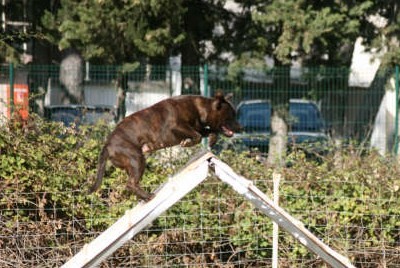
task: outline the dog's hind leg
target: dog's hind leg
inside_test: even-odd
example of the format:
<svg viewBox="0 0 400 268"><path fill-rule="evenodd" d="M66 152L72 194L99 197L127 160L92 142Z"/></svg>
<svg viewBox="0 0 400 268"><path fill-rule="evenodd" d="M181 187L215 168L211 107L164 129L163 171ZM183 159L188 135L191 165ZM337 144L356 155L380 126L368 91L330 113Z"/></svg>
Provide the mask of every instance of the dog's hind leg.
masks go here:
<svg viewBox="0 0 400 268"><path fill-rule="evenodd" d="M127 183L127 188L131 191L139 198L147 201L151 199L153 196L141 188L139 183L145 169L145 158L142 152L138 152L134 154L134 156L130 158L129 165L127 168L127 172L129 176Z"/></svg>
<svg viewBox="0 0 400 268"><path fill-rule="evenodd" d="M139 185L140 180L144 172L145 168L145 158L142 151L142 148L137 148L128 144L123 144L125 145L120 147L117 153L113 153L110 157L110 159L113 165L126 171L128 175L127 188L128 191L136 195L139 199L149 200L152 196L141 188Z"/></svg>

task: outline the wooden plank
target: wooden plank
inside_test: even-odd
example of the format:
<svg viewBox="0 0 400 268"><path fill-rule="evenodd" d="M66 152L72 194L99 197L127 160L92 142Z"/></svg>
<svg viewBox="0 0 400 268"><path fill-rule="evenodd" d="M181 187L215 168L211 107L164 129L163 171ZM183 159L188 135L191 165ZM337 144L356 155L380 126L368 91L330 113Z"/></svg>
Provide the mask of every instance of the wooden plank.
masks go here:
<svg viewBox="0 0 400 268"><path fill-rule="evenodd" d="M146 203L142 202L132 209L127 211L121 218L91 242L87 244L72 258L61 267L67 268L88 267L94 267L99 264L106 258L143 229L164 212L194 188L206 178L208 173L208 160L214 155L209 152L202 152L196 156L193 160L161 187L157 190L153 199Z"/></svg>
<svg viewBox="0 0 400 268"><path fill-rule="evenodd" d="M262 192L249 180L236 174L230 167L221 161L213 157L210 161L211 161L215 174L223 181L230 185L239 193L245 196L248 200L282 228L289 233L302 244L310 250L319 256L328 264L336 268L354 268L354 267L347 258L336 252L320 240L308 230L304 226L304 225L281 208L278 206Z"/></svg>

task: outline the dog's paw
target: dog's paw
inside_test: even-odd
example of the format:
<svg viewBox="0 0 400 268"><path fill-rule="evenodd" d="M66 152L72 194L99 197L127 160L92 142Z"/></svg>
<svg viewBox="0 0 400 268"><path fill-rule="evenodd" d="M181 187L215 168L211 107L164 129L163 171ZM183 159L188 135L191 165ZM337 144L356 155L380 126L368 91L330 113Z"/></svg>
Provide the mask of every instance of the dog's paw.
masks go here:
<svg viewBox="0 0 400 268"><path fill-rule="evenodd" d="M151 151L151 149L148 144L144 144L142 147L142 153L146 153Z"/></svg>
<svg viewBox="0 0 400 268"><path fill-rule="evenodd" d="M180 145L183 147L189 147L193 145L193 140L189 138L186 139L181 141Z"/></svg>
<svg viewBox="0 0 400 268"><path fill-rule="evenodd" d="M141 200L145 201L143 202L148 202L154 198L155 196L155 194L149 194L147 198Z"/></svg>

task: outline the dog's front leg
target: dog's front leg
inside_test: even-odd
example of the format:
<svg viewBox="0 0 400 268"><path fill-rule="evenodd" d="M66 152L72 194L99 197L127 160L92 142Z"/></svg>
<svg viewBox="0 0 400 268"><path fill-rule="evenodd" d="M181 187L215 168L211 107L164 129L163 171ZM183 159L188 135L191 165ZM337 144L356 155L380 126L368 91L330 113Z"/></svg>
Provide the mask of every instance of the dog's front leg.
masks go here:
<svg viewBox="0 0 400 268"><path fill-rule="evenodd" d="M192 138L187 138L181 141L180 145L183 147L190 147L195 145L201 142L201 140L202 136L200 135Z"/></svg>
<svg viewBox="0 0 400 268"><path fill-rule="evenodd" d="M208 146L211 147L217 142L218 136L216 133L210 133L208 136Z"/></svg>
<svg viewBox="0 0 400 268"><path fill-rule="evenodd" d="M198 132L193 129L189 128L181 128L179 129L175 129L173 130L174 134L175 135L181 139L180 145L183 147L190 147L195 145L201 142L202 135Z"/></svg>
<svg viewBox="0 0 400 268"><path fill-rule="evenodd" d="M184 147L190 147L195 145L199 143L200 143L201 139L201 135L199 140L197 137L195 139L189 138L187 138L182 141L181 142L181 146Z"/></svg>

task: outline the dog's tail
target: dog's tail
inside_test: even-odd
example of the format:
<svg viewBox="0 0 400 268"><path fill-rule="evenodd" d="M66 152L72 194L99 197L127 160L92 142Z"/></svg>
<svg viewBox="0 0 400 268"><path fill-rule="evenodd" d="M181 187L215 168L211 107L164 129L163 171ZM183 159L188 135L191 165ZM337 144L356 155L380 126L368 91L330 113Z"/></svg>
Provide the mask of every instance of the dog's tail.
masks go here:
<svg viewBox="0 0 400 268"><path fill-rule="evenodd" d="M101 152L98 160L98 164L96 180L89 190L89 193L93 193L94 192L100 187L105 171L107 159L108 159L109 155L107 148L107 146L104 146Z"/></svg>

